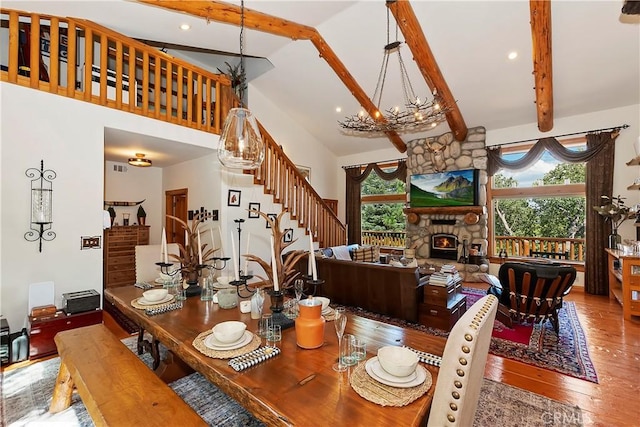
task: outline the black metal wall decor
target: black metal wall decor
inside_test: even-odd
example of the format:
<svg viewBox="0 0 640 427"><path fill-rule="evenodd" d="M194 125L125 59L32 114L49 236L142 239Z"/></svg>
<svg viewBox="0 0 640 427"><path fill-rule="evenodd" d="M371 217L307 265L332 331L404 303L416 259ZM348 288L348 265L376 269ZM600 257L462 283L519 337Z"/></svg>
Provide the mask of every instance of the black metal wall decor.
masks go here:
<svg viewBox="0 0 640 427"><path fill-rule="evenodd" d="M31 202L30 225L30 230L26 232L24 236L27 241L39 241L39 252L42 252L42 240L51 241L56 237L56 233L51 230L52 224L52 180L56 178L56 173L52 170L44 170L44 163L42 159L40 169L32 168L27 169L25 173L27 177L31 179Z"/></svg>

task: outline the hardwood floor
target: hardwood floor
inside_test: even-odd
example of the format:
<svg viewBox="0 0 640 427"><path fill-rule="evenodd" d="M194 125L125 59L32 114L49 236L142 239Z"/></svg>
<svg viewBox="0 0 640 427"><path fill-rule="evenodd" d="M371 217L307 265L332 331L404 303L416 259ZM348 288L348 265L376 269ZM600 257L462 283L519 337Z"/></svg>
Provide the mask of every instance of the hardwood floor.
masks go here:
<svg viewBox="0 0 640 427"><path fill-rule="evenodd" d="M640 426L640 403L637 399L640 395L640 320L623 321L621 306L607 297L585 294L582 288L574 288L566 300L575 302L579 318L586 335L590 354L598 376L599 385L489 354L484 377L527 390L569 404L578 406L582 409L584 426Z"/></svg>

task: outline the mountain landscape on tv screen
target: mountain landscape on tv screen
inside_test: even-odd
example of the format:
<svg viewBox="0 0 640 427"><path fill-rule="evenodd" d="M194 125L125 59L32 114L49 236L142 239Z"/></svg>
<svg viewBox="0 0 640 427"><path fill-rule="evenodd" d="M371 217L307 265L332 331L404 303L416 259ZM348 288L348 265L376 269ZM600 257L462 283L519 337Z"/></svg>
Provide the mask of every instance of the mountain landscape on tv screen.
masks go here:
<svg viewBox="0 0 640 427"><path fill-rule="evenodd" d="M473 170L457 171L447 172L440 174L429 174L412 176L410 188L410 198L412 207L426 207L469 206L474 205L475 189Z"/></svg>

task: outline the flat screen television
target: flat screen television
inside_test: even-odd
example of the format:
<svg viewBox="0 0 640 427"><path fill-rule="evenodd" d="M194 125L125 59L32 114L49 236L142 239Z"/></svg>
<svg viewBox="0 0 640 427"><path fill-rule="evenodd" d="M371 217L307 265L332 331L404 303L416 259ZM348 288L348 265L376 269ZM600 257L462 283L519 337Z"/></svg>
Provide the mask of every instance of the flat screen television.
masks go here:
<svg viewBox="0 0 640 427"><path fill-rule="evenodd" d="M466 206L473 206L477 205L478 190L478 169L468 169L464 170L448 171L444 172L410 175L410 207L443 207Z"/></svg>

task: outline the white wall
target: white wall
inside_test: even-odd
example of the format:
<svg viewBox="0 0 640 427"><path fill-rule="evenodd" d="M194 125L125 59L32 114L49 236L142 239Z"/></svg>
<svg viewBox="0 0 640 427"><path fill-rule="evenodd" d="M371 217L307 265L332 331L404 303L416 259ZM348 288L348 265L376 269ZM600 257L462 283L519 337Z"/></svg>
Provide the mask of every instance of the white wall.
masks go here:
<svg viewBox="0 0 640 427"><path fill-rule="evenodd" d="M18 330L24 325L27 308L29 283L51 280L55 282L56 305L60 306L63 293L91 289L102 291L102 249L80 250L80 236L102 235L102 223L104 180L104 128L109 127L207 147L212 146L209 134L70 99L6 83L0 82L1 97L0 166L0 314L8 319L11 329ZM57 177L53 182L53 230L57 236L53 241L43 243L43 251L39 254L37 244L24 240L24 233L29 229L30 183L24 172L29 168L38 168L42 158L45 167L56 171Z"/></svg>
<svg viewBox="0 0 640 427"><path fill-rule="evenodd" d="M160 244L161 240L160 231L163 225L162 216L164 200L162 188L162 181L163 169L156 167L136 167L123 163L109 161L105 163L105 180L104 201L118 201L137 202L143 200L142 206L147 214L146 225L150 227L150 244ZM115 220L119 225L123 225L123 213L130 213L130 225L137 224L137 216L138 206L113 206L116 213ZM114 171L114 166L122 167L122 172Z"/></svg>
<svg viewBox="0 0 640 427"><path fill-rule="evenodd" d="M249 89L250 97L250 109L276 142L281 145L286 155L297 165L311 167L311 174L310 181L317 193L323 198L334 199L338 198L338 189L344 182L342 175L336 175L335 171L338 166L337 158L318 141L301 127L289 116L284 113L251 84ZM339 211L344 211L344 204L339 205Z"/></svg>

